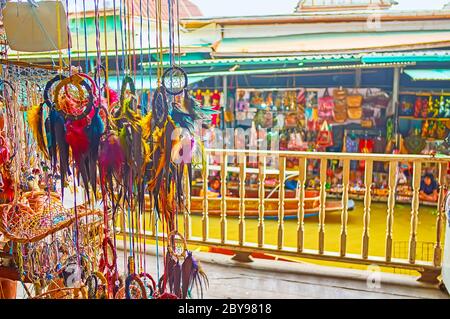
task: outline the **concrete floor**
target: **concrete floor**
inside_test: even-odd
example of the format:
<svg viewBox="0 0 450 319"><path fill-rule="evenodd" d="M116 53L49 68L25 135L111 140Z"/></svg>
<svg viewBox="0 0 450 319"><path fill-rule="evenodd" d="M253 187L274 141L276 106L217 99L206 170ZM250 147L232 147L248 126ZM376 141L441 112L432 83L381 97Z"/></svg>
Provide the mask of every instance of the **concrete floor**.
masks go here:
<svg viewBox="0 0 450 319"><path fill-rule="evenodd" d="M443 299L450 298L447 294L441 291L437 287L417 282L415 277L403 275L386 273L376 274L367 271L320 266L311 264L257 259L253 262L245 264L233 261L230 256L199 252L194 252L194 256L199 260L209 279L209 288L204 294L204 298L213 299L248 299L252 298L271 299L386 299L422 298ZM150 248L146 260L146 269L155 279L157 275L155 250ZM119 257L119 268L123 269L124 258ZM19 298L24 296L23 289L19 286ZM124 255L119 251L118 256ZM163 261L159 257L160 265ZM162 272L162 265L159 270Z"/></svg>
<svg viewBox="0 0 450 319"><path fill-rule="evenodd" d="M385 299L421 298L446 299L450 297L435 286L417 282L415 277L404 275L385 273L376 274L368 271L321 266L303 263L298 263L257 259L250 263L240 263L232 260L231 256L200 252L194 252L194 257L199 260L209 279L209 289L204 293L204 298L237 299L259 298L264 299ZM156 276L156 258L154 254L156 250L149 250L146 261L147 271Z"/></svg>

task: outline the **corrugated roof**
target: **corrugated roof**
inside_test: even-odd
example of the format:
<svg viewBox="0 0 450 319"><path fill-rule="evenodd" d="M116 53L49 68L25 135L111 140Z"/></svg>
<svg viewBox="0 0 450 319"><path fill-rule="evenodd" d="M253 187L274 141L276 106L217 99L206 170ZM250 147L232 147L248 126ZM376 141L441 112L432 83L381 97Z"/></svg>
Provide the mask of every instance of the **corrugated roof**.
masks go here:
<svg viewBox="0 0 450 319"><path fill-rule="evenodd" d="M364 55L361 60L364 63L394 62L407 62L411 61L418 62L445 62L450 61L450 50L428 50L424 51L418 51L396 52L372 53Z"/></svg>
<svg viewBox="0 0 450 319"><path fill-rule="evenodd" d="M361 54L338 54L334 55L325 55L303 56L290 56L268 57L237 58L211 59L203 59L187 60L181 61L181 66L186 67L204 67L223 66L240 64L238 65L259 65L263 64L267 65L276 64L299 64L307 62L351 62L359 61L362 56ZM163 66L169 66L170 62L168 61L163 62ZM152 67L156 67L158 63L153 61ZM148 62L144 64L148 66Z"/></svg>
<svg viewBox="0 0 450 319"><path fill-rule="evenodd" d="M450 69L414 69L408 70L403 71L415 81L450 81Z"/></svg>
<svg viewBox="0 0 450 319"><path fill-rule="evenodd" d="M389 32L359 32L308 34L258 38L226 38L216 43L214 50L216 56L257 55L280 55L288 53L308 54L332 52L335 53L399 51L417 49L426 49L444 47L450 46L450 30L440 31L411 31Z"/></svg>

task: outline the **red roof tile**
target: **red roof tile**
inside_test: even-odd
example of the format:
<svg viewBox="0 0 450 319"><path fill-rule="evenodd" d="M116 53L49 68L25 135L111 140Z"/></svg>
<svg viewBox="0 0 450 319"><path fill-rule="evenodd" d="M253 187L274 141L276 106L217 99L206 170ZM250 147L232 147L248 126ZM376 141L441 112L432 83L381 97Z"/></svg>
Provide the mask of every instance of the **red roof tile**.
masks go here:
<svg viewBox="0 0 450 319"><path fill-rule="evenodd" d="M128 9L130 13L134 10L134 15L139 17L140 10L143 17L147 17L147 5L150 5L150 14L151 18L156 19L156 0L127 0ZM179 0L179 18L182 19L183 18L198 17L203 15L199 8L189 0ZM169 13L168 2L169 1L163 0L161 2L161 8L163 20L168 20ZM176 12L177 8L176 1L173 1L174 5L173 11L176 18Z"/></svg>

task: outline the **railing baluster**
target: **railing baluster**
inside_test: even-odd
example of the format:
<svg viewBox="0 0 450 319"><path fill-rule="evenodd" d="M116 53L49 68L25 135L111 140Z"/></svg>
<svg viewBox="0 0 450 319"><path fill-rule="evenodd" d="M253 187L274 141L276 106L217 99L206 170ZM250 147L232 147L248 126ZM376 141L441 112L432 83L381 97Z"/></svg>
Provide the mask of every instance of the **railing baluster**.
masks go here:
<svg viewBox="0 0 450 319"><path fill-rule="evenodd" d="M280 251L283 248L284 236L284 212L285 206L284 208L285 192L285 183L286 161L286 157L281 157L280 161L279 176L279 181L280 185L279 190L279 197L278 220L278 244L277 246Z"/></svg>
<svg viewBox="0 0 450 319"><path fill-rule="evenodd" d="M184 179L185 187L185 191L186 197L185 201L186 203L186 207L184 211L184 233L185 239L189 239L191 236L191 218L190 214L191 210L191 193L190 182L189 171L186 166L185 169Z"/></svg>
<svg viewBox="0 0 450 319"><path fill-rule="evenodd" d="M392 256L393 234L394 210L396 198L396 188L397 184L396 175L398 164L398 162L394 161L390 161L389 164L389 191L387 213L387 218L386 241L386 261L391 261Z"/></svg>
<svg viewBox="0 0 450 319"><path fill-rule="evenodd" d="M304 213L305 190L306 177L307 159L305 158L299 158L299 176L298 181L299 199L297 217L297 246L298 252L302 252L304 247L304 217L305 211Z"/></svg>
<svg viewBox="0 0 450 319"><path fill-rule="evenodd" d="M349 189L350 167L350 160L346 159L343 162L343 183L342 204L341 227L340 255L343 257L346 255L347 239L347 234L348 212Z"/></svg>
<svg viewBox="0 0 450 319"><path fill-rule="evenodd" d="M422 163L416 160L413 164L413 195L412 199L411 224L411 230L409 244L409 262L414 265L416 258L416 243L418 219L419 207L420 204L419 199L421 177Z"/></svg>
<svg viewBox="0 0 450 319"><path fill-rule="evenodd" d="M243 247L245 240L245 198L246 194L245 190L246 168L246 156L241 154L239 161L239 194L240 198L239 207L239 245Z"/></svg>
<svg viewBox="0 0 450 319"><path fill-rule="evenodd" d="M447 163L439 163L439 191L438 208L438 212L436 224L436 242L434 248L433 265L440 268L442 261L442 245L441 243L442 239L443 225L443 221L445 209L445 191L447 190L446 179L446 173Z"/></svg>
<svg viewBox="0 0 450 319"><path fill-rule="evenodd" d="M319 254L324 254L325 236L325 226L326 204L326 189L327 167L328 161L325 157L320 160L320 198L319 221Z"/></svg>
<svg viewBox="0 0 450 319"><path fill-rule="evenodd" d="M365 186L364 209L364 216L363 220L364 224L363 229L362 255L362 259L367 259L369 250L369 231L370 219L371 201L372 197L371 195L373 176L373 160L365 160Z"/></svg>
<svg viewBox="0 0 450 319"><path fill-rule="evenodd" d="M258 176L259 182L259 187L258 194L259 198L258 209L258 247L263 247L264 243L264 221L265 203L264 198L265 200L265 187L266 165L266 157L262 156L260 159Z"/></svg>
<svg viewBox="0 0 450 319"><path fill-rule="evenodd" d="M227 156L226 152L224 152L221 157L220 169L221 185L221 215L220 219L221 235L221 243L225 243L227 238L227 225L226 211L227 207L226 204L227 185L226 187L227 179L227 160L228 156Z"/></svg>
<svg viewBox="0 0 450 319"><path fill-rule="evenodd" d="M203 204L202 225L202 237L203 241L207 241L209 236L208 205L208 186L209 164L209 155L205 153L205 160L203 170Z"/></svg>

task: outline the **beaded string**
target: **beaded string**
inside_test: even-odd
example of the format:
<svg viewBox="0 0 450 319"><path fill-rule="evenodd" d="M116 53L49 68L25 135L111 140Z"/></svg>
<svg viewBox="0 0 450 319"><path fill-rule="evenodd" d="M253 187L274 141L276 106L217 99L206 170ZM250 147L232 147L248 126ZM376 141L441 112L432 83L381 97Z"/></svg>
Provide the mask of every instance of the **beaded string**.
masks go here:
<svg viewBox="0 0 450 319"><path fill-rule="evenodd" d="M88 48L88 44L87 29L86 7L86 3L85 5L86 0L83 0L83 18L84 36L85 54L85 72L88 73L89 69Z"/></svg>

